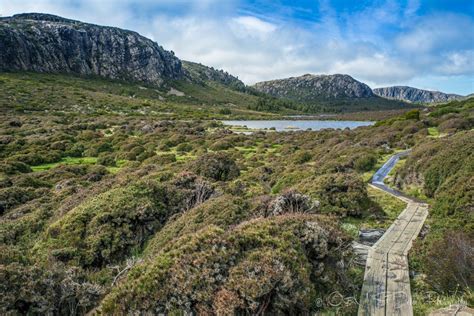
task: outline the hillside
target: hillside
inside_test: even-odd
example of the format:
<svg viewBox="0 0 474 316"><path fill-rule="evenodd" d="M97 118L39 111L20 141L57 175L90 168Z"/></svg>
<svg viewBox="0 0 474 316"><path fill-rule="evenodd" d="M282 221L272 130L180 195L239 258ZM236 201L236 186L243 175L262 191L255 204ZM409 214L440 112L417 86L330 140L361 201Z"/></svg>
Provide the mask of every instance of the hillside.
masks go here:
<svg viewBox="0 0 474 316"><path fill-rule="evenodd" d="M188 77L192 82L201 83L215 82L226 86L233 89L243 91L246 87L244 83L236 77L222 70L218 70L204 65L192 62L186 61L182 61L182 65Z"/></svg>
<svg viewBox="0 0 474 316"><path fill-rule="evenodd" d="M351 111L375 109L390 109L403 108L407 106L405 103L393 101L378 97L372 91L367 85L356 80L348 75L337 74L333 75L315 75L307 74L302 76L256 83L253 87L255 90L280 98L285 99L304 104L310 109L324 111Z"/></svg>
<svg viewBox="0 0 474 316"><path fill-rule="evenodd" d="M415 88L406 86L392 86L394 87L377 88L372 91L377 95L388 99L401 100L406 102L417 103L441 103L450 101L457 100L464 98L463 96L455 94L447 94L442 92L425 90Z"/></svg>
<svg viewBox="0 0 474 316"><path fill-rule="evenodd" d="M251 110L250 107L258 102L259 97L232 89L214 81L209 81L199 84L187 81L172 81L161 87L155 87L139 84L93 77L84 78L72 75L22 72L0 73L0 113L32 113L41 114L54 113L60 115L68 114L109 115L148 115L158 119L194 119L227 118L231 115L236 118L271 118L277 114Z"/></svg>

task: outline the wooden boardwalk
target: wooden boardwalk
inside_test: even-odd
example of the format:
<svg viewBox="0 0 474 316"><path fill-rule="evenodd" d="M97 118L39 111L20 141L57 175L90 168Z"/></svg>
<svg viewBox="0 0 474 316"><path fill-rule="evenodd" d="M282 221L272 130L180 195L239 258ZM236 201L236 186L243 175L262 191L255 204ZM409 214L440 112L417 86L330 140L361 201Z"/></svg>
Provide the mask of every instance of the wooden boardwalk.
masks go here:
<svg viewBox="0 0 474 316"><path fill-rule="evenodd" d="M358 315L401 315L406 316L413 315L407 254L412 245L412 241L417 237L428 214L428 205L414 200L386 187L383 183L383 179L393 167L402 153L393 157L377 172L371 185L373 187L391 194L407 203L407 206L385 233L369 250L360 301Z"/></svg>

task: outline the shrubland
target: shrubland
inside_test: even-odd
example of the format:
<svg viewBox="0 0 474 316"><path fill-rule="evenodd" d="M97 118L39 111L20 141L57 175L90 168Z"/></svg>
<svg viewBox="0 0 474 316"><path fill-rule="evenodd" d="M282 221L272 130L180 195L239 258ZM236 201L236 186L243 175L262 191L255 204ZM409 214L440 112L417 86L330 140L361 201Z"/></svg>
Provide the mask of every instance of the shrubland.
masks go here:
<svg viewBox="0 0 474 316"><path fill-rule="evenodd" d="M2 277L0 314L85 314L93 311L105 314L136 314L146 312L172 314L302 314L332 310L326 298L337 290L341 295L358 297L363 270L354 264L350 243L354 237L347 224L387 226L400 208L367 190L367 177L395 150L413 147L413 152L394 179L401 188L416 184L433 203L429 235L421 242L418 262L424 262L448 244L458 241L452 251L468 256L465 251L472 241L472 124L472 107L453 105L442 116L437 108L427 112L412 113L382 121L375 126L355 129L288 132L256 132L249 135L234 133L217 121L164 119L162 115L130 113L126 111L132 102L145 102L139 98L159 99L148 89L123 87L125 96L118 96L119 85L106 83L93 89L90 83L75 79L67 84L60 83L67 77L51 76L59 90L77 86L61 101L60 94L41 88L42 77L25 79L25 85L3 96L2 109L9 113L0 120L0 273ZM62 111L78 102L84 106L92 100L118 108L101 115L100 106L91 105L91 111ZM440 291L448 291L454 286L439 275L438 283L430 285ZM19 74L1 75L9 87L22 82ZM452 273L457 278L466 278L466 267L462 264ZM336 312L353 314L358 307L354 304ZM436 276L429 264L420 264L424 272ZM53 112L35 111L50 104ZM439 138L430 135L433 128L440 129Z"/></svg>

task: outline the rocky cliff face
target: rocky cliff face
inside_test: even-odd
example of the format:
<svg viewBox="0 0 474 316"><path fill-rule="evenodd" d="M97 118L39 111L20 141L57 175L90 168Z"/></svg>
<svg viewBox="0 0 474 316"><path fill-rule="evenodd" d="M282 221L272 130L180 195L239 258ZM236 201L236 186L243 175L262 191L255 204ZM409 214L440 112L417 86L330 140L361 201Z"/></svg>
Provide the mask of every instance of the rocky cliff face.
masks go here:
<svg viewBox="0 0 474 316"><path fill-rule="evenodd" d="M374 93L382 97L390 99L400 100L408 102L417 103L439 103L446 102L463 98L464 97L459 95L453 94L448 94L436 91L424 90L406 86L394 86L392 87L378 88L373 90Z"/></svg>
<svg viewBox="0 0 474 316"><path fill-rule="evenodd" d="M295 100L301 102L308 102L324 100L347 99L353 99L370 98L375 97L371 89L367 85L356 80L348 75L337 74L333 75L315 75L307 74L302 76L276 80L261 82L254 85L255 89L261 92L267 93L276 97L280 97Z"/></svg>
<svg viewBox="0 0 474 316"><path fill-rule="evenodd" d="M62 73L72 73L84 75L96 75L112 79L116 79L138 81L159 86L167 79L179 79L185 77L185 71L182 67L181 62L173 53L165 50L156 43L134 32L111 27L104 27L67 19L52 15L31 13L17 15L0 19L0 71L12 71L23 70L39 72Z"/></svg>

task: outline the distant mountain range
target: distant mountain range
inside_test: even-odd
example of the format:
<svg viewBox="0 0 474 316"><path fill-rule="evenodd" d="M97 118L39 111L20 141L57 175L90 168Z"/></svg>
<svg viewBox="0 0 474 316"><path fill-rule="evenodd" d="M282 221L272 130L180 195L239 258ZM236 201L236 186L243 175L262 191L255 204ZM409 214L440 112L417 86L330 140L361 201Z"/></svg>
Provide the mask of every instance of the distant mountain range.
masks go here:
<svg viewBox="0 0 474 316"><path fill-rule="evenodd" d="M48 14L34 13L27 13L0 18L0 71L27 71L95 76L159 86L175 82L185 82L198 85L205 85L210 82L216 82L222 86L259 97L269 96L302 104L298 107L293 104L278 104L277 107L287 107L307 112L328 111L351 111L402 108L410 105L404 102L444 102L462 97L457 95L452 95L406 87L392 87L372 90L369 86L345 74L325 75L314 75L308 74L298 77L260 82L249 88L241 81L227 72L177 58L172 51L168 51L155 42L132 31L86 23ZM266 100L271 104L275 102Z"/></svg>
<svg viewBox="0 0 474 316"><path fill-rule="evenodd" d="M385 98L390 99L402 100L407 102L416 103L440 103L447 102L455 100L464 99L465 97L460 95L454 94L449 94L437 91L424 90L406 86L392 86L394 87L377 88L372 90L375 94Z"/></svg>
<svg viewBox="0 0 474 316"><path fill-rule="evenodd" d="M321 106L325 108L334 108L341 111L360 110L376 110L392 108L398 108L408 106L408 104L400 101L384 99L374 94L371 88L367 85L358 81L346 74L320 75L306 74L302 76L266 81L257 83L251 87L258 91L279 98L286 99L305 104L310 107Z"/></svg>

